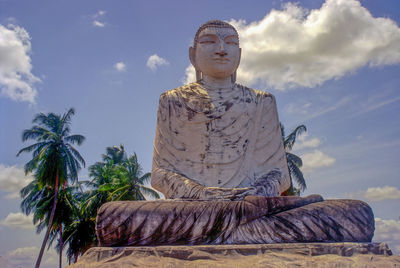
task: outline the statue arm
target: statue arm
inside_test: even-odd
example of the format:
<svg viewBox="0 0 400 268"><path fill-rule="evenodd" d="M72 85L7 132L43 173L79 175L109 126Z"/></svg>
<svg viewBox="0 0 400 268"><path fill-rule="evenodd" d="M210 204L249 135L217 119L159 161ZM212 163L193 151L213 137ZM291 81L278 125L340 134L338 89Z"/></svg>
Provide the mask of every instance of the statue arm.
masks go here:
<svg viewBox="0 0 400 268"><path fill-rule="evenodd" d="M282 136L276 101L275 97L270 93L258 91L259 96L262 100L262 116L260 124L262 128L258 145L257 143L255 154L257 159L261 159L262 165L266 166L269 172L256 179L252 186L253 186L258 190L256 195L269 196L279 196L290 187L290 176ZM268 141L269 147L264 146Z"/></svg>
<svg viewBox="0 0 400 268"><path fill-rule="evenodd" d="M152 187L160 191L164 194L167 199L175 199L179 198L186 199L198 199L200 198L203 186L177 173L158 167L153 163L153 166L151 180Z"/></svg>
<svg viewBox="0 0 400 268"><path fill-rule="evenodd" d="M291 182L290 173L287 162L286 153L282 137L281 138L282 132L280 122L278 114L277 105L275 96L271 94L274 112L275 120L277 126L277 130L275 135L279 138L280 157L284 160L281 161L282 165L278 165L278 172L274 171L275 170L271 171L269 175L271 184L275 191L276 196L280 196L282 192L283 192L290 188Z"/></svg>
<svg viewBox="0 0 400 268"><path fill-rule="evenodd" d="M167 150L164 147L169 146L171 142L170 138L172 134L170 123L172 111L171 102L175 103L175 98L173 93L169 92L165 92L160 96L157 117L156 135L154 145L154 150L151 180L152 187L163 193L167 199L174 199L178 198L187 199L199 199L200 197L203 186L174 171L173 164L170 163L174 156L172 152L168 158L165 154Z"/></svg>
<svg viewBox="0 0 400 268"><path fill-rule="evenodd" d="M253 188L231 188L209 187L205 187L182 175L156 166L153 162L153 166L151 180L152 187L162 192L167 199L197 199L206 200L221 199L238 200L244 198L249 192L253 192Z"/></svg>

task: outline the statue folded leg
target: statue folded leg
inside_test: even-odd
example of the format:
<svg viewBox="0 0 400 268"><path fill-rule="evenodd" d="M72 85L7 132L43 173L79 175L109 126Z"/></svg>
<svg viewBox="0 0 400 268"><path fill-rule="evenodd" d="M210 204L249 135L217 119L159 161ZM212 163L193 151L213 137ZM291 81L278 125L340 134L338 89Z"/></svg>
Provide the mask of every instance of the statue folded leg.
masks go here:
<svg viewBox="0 0 400 268"><path fill-rule="evenodd" d="M246 224L240 225L225 241L226 244L260 243L325 242L370 242L374 233L374 218L372 210L366 203L356 200L329 200L321 202L315 203L269 216L259 218Z"/></svg>
<svg viewBox="0 0 400 268"><path fill-rule="evenodd" d="M191 200L135 201L113 202L104 204L100 209L96 221L96 230L100 246L158 245L201 244L238 244L261 243L310 242L334 242L345 241L370 242L373 235L374 227L374 220L371 208L365 202L350 200L336 200L322 201L322 197L315 195L307 197L271 197L249 196L242 201L208 200Z"/></svg>

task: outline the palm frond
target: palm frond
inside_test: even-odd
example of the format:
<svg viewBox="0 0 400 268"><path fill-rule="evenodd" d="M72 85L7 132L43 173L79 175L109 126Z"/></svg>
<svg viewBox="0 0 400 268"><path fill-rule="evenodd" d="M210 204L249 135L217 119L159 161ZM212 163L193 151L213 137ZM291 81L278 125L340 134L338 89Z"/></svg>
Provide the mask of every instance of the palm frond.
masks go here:
<svg viewBox="0 0 400 268"><path fill-rule="evenodd" d="M85 138L83 135L74 134L76 135L72 135L65 137L65 141L70 143L73 144L81 145L84 142Z"/></svg>
<svg viewBox="0 0 400 268"><path fill-rule="evenodd" d="M290 162L289 161L288 166L289 170L292 178L294 178L296 182L300 187L301 190L303 191L307 188L305 180L303 174L299 168L299 167L294 164Z"/></svg>
<svg viewBox="0 0 400 268"><path fill-rule="evenodd" d="M67 146L70 151L71 151L75 158L76 160L77 158L78 162L82 163L84 168L86 165L86 163L84 159L81 155L72 145L68 144Z"/></svg>
<svg viewBox="0 0 400 268"><path fill-rule="evenodd" d="M148 183L150 182L151 174L149 171L148 173L146 173L142 176L139 178L138 179L138 183L143 184Z"/></svg>
<svg viewBox="0 0 400 268"><path fill-rule="evenodd" d="M280 123L281 134L284 141L285 135L285 129L282 123L280 121L279 125Z"/></svg>
<svg viewBox="0 0 400 268"><path fill-rule="evenodd" d="M28 140L43 140L42 137L50 132L49 130L43 127L39 126L34 126L30 129L27 129L22 132L22 141L24 142Z"/></svg>
<svg viewBox="0 0 400 268"><path fill-rule="evenodd" d="M307 131L306 126L304 125L299 125L301 126L297 126L286 138L285 136L284 143L284 148L291 150L296 140L296 136L297 137L303 133Z"/></svg>
<svg viewBox="0 0 400 268"><path fill-rule="evenodd" d="M71 121L71 117L75 114L75 110L74 108L70 108L63 116L61 120L64 124L69 125L69 124Z"/></svg>
<svg viewBox="0 0 400 268"><path fill-rule="evenodd" d="M145 195L155 199L159 199L160 197L158 193L153 189L149 187L142 185L140 187L140 191Z"/></svg>
<svg viewBox="0 0 400 268"><path fill-rule="evenodd" d="M303 164L302 159L298 156L292 153L288 152L286 152L287 161L290 162L291 162L297 166L297 167L301 168Z"/></svg>

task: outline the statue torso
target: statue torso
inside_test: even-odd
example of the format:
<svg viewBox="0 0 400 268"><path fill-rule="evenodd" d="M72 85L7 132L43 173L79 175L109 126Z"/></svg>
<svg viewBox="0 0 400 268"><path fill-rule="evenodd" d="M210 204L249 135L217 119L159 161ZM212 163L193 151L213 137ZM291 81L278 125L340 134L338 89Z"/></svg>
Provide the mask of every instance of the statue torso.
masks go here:
<svg viewBox="0 0 400 268"><path fill-rule="evenodd" d="M258 91L236 84L233 89L226 89L208 90L199 83L193 83L164 93L160 99L155 146L154 161L160 167L175 172L193 180L205 186L230 187L242 187L249 186L253 180L266 174L274 168L280 168L284 176L288 176L286 160L279 125L274 97L269 93Z"/></svg>

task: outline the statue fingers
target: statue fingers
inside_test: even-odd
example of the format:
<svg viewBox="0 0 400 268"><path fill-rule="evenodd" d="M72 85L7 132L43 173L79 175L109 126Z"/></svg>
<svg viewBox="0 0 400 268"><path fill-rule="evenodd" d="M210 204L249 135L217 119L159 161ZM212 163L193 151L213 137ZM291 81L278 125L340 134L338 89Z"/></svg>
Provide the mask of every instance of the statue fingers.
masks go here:
<svg viewBox="0 0 400 268"><path fill-rule="evenodd" d="M304 198L311 202L311 203L324 201L323 197L321 195L317 194L311 194L313 195L309 195L305 197Z"/></svg>

